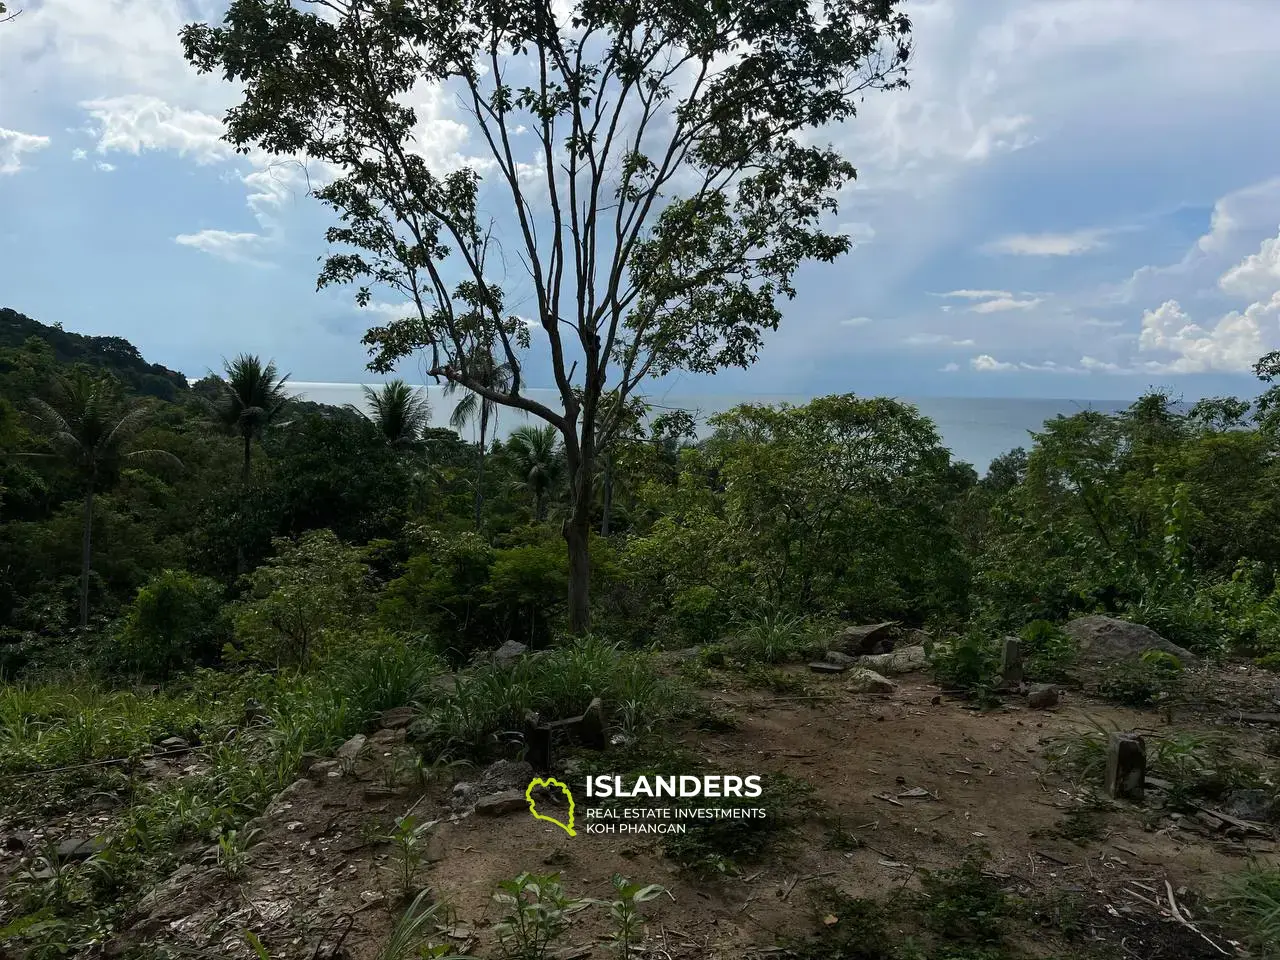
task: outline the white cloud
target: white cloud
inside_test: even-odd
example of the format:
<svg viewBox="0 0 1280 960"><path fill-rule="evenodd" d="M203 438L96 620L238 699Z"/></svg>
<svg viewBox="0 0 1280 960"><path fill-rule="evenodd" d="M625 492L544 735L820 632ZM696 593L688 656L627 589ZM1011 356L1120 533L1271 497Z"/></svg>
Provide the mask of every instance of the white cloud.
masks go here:
<svg viewBox="0 0 1280 960"><path fill-rule="evenodd" d="M1099 360L1099 359L1087 355L1081 357L1080 365L1085 371L1092 372L1117 373L1127 373L1134 372L1113 362Z"/></svg>
<svg viewBox="0 0 1280 960"><path fill-rule="evenodd" d="M177 235L173 240L178 244L196 249L215 257L237 263L261 263L256 255L260 252L266 238L259 234L246 232L231 232L214 229L206 229L193 234Z"/></svg>
<svg viewBox="0 0 1280 960"><path fill-rule="evenodd" d="M876 231L869 222L845 222L839 224L837 228L838 232L848 236L856 246L868 244L876 235Z"/></svg>
<svg viewBox="0 0 1280 960"><path fill-rule="evenodd" d="M30 153L47 148L51 142L49 137L25 133L0 127L0 174L15 174L22 169L21 155L25 153Z"/></svg>
<svg viewBox="0 0 1280 960"><path fill-rule="evenodd" d="M72 151L71 155L72 161L81 161L87 159L87 152L82 148L77 148Z"/></svg>
<svg viewBox="0 0 1280 960"><path fill-rule="evenodd" d="M95 165L97 170L108 173L117 170L114 165L107 162L99 162Z"/></svg>
<svg viewBox="0 0 1280 960"><path fill-rule="evenodd" d="M869 324L873 321L870 317L862 316L856 316L841 320L840 324L844 326L857 327Z"/></svg>
<svg viewBox="0 0 1280 960"><path fill-rule="evenodd" d="M1013 363L999 361L987 354L983 354L970 359L970 367L976 371L983 372L999 372L1017 369L1017 365Z"/></svg>
<svg viewBox="0 0 1280 960"><path fill-rule="evenodd" d="M97 151L102 154L117 151L138 155L146 151L159 150L173 151L202 165L219 163L235 156L232 146L221 139L224 132L223 122L217 117L200 111L178 108L156 96L132 95L85 101L81 105L89 114L97 140Z"/></svg>
<svg viewBox="0 0 1280 960"><path fill-rule="evenodd" d="M1230 294L1246 297L1265 297L1280 289L1280 235L1263 240L1258 252L1249 255L1222 275L1218 284L1221 289Z"/></svg>
<svg viewBox="0 0 1280 960"><path fill-rule="evenodd" d="M1151 361L1145 366L1154 371L1172 373L1201 373L1214 371L1234 373L1248 372L1259 357L1280 340L1280 291L1267 301L1254 303L1243 312L1233 311L1220 318L1209 329L1193 322L1176 300L1168 300L1155 309L1144 312L1139 343L1139 351L1171 353L1177 355L1170 361Z"/></svg>
<svg viewBox="0 0 1280 960"><path fill-rule="evenodd" d="M962 289L939 294L931 294L934 296L955 298L972 299L1007 298L1014 296L1010 291L996 290L980 290Z"/></svg>
<svg viewBox="0 0 1280 960"><path fill-rule="evenodd" d="M1105 230L1082 230L1068 233L1018 234L1002 238L987 245L985 249L992 252L1023 256L1069 256L1078 255L1102 247Z"/></svg>
<svg viewBox="0 0 1280 960"><path fill-rule="evenodd" d="M1024 310L1032 308L1043 302L1041 298L1033 298L1021 300L1011 297L1001 297L996 299L977 303L968 308L968 312L986 314L1016 310Z"/></svg>
<svg viewBox="0 0 1280 960"><path fill-rule="evenodd" d="M940 368L940 372L949 373L956 372L960 369L959 364L953 362L949 362Z"/></svg>
<svg viewBox="0 0 1280 960"><path fill-rule="evenodd" d="M945 334L927 333L918 333L906 337L902 342L908 346L933 346L966 347L973 346L976 342L972 339L957 339Z"/></svg>

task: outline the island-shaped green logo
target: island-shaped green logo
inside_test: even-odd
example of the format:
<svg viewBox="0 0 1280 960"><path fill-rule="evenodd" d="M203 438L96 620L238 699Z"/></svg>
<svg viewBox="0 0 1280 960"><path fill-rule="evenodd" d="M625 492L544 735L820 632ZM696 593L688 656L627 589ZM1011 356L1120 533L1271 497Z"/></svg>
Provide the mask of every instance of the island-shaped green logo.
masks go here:
<svg viewBox="0 0 1280 960"><path fill-rule="evenodd" d="M525 793L531 815L536 819L554 824L564 830L570 836L577 836L574 827L574 815L575 803L571 792L565 784L553 778L535 778L528 786ZM534 789L540 786L550 788L558 788L568 800L568 823L566 824L552 817L538 812L533 794Z"/></svg>

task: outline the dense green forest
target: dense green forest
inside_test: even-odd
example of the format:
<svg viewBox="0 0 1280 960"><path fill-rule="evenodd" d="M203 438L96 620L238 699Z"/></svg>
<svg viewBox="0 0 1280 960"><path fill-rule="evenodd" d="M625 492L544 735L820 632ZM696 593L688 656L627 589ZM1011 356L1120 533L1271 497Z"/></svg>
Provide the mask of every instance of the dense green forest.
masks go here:
<svg viewBox="0 0 1280 960"><path fill-rule="evenodd" d="M429 429L425 397L396 381L368 394L370 414L288 399L275 365L242 355L195 384L144 359L123 339L72 335L6 310L0 317L0 428L5 454L0 474L0 666L9 678L66 670L163 679L186 667L253 663L305 668L363 635L414 638L457 665L510 639L544 647L565 630L565 462L553 429L521 425L504 440L467 443L451 430ZM1037 620L1061 621L1081 612L1112 612L1145 623L1190 650L1280 659L1276 387L1256 400L1214 399L1187 406L1151 393L1117 416L1088 411L1047 422L1029 446L999 457L981 479L968 464L952 462L930 421L894 399L829 396L799 407L742 406L714 418L711 436L696 443L687 417L636 418L600 462L591 519L595 632L634 645L716 642L745 622L780 614L805 619L896 620L980 641ZM453 397L455 424L493 419L491 406L466 392ZM1258 375L1269 383L1275 356L1260 361Z"/></svg>

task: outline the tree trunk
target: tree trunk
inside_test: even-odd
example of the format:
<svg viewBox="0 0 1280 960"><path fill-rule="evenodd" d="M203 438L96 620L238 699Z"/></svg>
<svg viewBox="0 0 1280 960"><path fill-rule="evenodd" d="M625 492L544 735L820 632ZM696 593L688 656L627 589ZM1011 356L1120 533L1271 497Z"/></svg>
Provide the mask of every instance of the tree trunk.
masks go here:
<svg viewBox="0 0 1280 960"><path fill-rule="evenodd" d="M589 599L590 582L589 537L590 502L588 497L575 495L571 514L564 524L564 534L568 547L569 571L568 596L568 613L570 632L579 636L589 633L591 626Z"/></svg>
<svg viewBox="0 0 1280 960"><path fill-rule="evenodd" d="M251 463L251 435L245 432L243 439L242 481L241 492L239 527L237 539L237 575L244 575L247 571L247 559L245 545L246 526L245 511L245 504L248 493Z"/></svg>
<svg viewBox="0 0 1280 960"><path fill-rule="evenodd" d="M606 537L610 534L611 511L613 499L613 466L612 457L606 457L603 482L602 507L601 536Z"/></svg>
<svg viewBox="0 0 1280 960"><path fill-rule="evenodd" d="M89 608L89 585L92 549L92 529L95 493L93 480L91 480L85 495L82 537L82 558L80 582L79 611L79 624L81 628L87 627Z"/></svg>
<svg viewBox="0 0 1280 960"><path fill-rule="evenodd" d="M476 480L474 509L475 513L475 528L478 533L482 527L483 489L484 466L487 424L487 416L482 412L480 429L479 452Z"/></svg>

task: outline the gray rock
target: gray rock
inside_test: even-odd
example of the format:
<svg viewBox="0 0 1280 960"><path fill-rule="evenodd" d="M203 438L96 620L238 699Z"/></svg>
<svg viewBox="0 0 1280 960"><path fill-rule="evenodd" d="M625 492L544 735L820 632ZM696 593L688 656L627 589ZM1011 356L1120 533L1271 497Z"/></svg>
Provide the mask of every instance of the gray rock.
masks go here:
<svg viewBox="0 0 1280 960"><path fill-rule="evenodd" d="M76 862L86 860L106 849L106 842L100 838L95 838L80 839L70 838L60 842L57 848L57 856L59 860Z"/></svg>
<svg viewBox="0 0 1280 960"><path fill-rule="evenodd" d="M491 764L482 774L477 784L477 792L487 794L515 790L523 791L534 777L533 767L528 762L503 759Z"/></svg>
<svg viewBox="0 0 1280 960"><path fill-rule="evenodd" d="M1186 666L1197 662L1195 655L1165 639L1149 627L1102 615L1090 615L1070 621L1064 628L1065 632L1077 642L1083 659L1098 661L1138 660L1147 650L1159 650L1172 654Z"/></svg>
<svg viewBox="0 0 1280 960"><path fill-rule="evenodd" d="M523 790L510 790L484 796L475 803L475 814L482 816L500 816L528 809L528 804Z"/></svg>
<svg viewBox="0 0 1280 960"><path fill-rule="evenodd" d="M897 688L897 683L871 670L863 668L856 668L849 672L845 689L850 692L861 693L893 693Z"/></svg>
<svg viewBox="0 0 1280 960"><path fill-rule="evenodd" d="M406 737L403 729L382 728L374 733L370 738L370 742L383 746L387 746L398 743Z"/></svg>
<svg viewBox="0 0 1280 960"><path fill-rule="evenodd" d="M461 781L453 785L452 792L455 797L459 797L464 796L473 790L473 786L470 782Z"/></svg>
<svg viewBox="0 0 1280 960"><path fill-rule="evenodd" d="M927 655L923 646L898 647L889 653L860 657L853 661L856 666L890 675L911 673L924 669L927 665Z"/></svg>
<svg viewBox="0 0 1280 960"><path fill-rule="evenodd" d="M165 752L174 752L188 750L190 745L184 738L173 736L160 741L158 747Z"/></svg>
<svg viewBox="0 0 1280 960"><path fill-rule="evenodd" d="M357 734L351 738L337 749L335 756L340 760L353 761L357 759L364 750L367 744L367 737L362 734Z"/></svg>
<svg viewBox="0 0 1280 960"><path fill-rule="evenodd" d="M825 653L824 660L829 663L845 667L856 666L859 659L837 650L832 650Z"/></svg>
<svg viewBox="0 0 1280 960"><path fill-rule="evenodd" d="M1269 822L1280 816L1280 801L1275 792L1271 790L1253 788L1232 790L1226 797L1223 806L1224 812L1243 820L1262 822Z"/></svg>
<svg viewBox="0 0 1280 960"><path fill-rule="evenodd" d="M1014 689L1020 687L1024 679L1020 640L1016 637L1009 636L1004 638L1002 648L1001 671L1001 684L1003 688Z"/></svg>
<svg viewBox="0 0 1280 960"><path fill-rule="evenodd" d="M1057 688L1050 684L1035 684L1029 689L1027 697L1028 706L1033 709L1048 709L1057 705L1059 701L1059 696Z"/></svg>
<svg viewBox="0 0 1280 960"><path fill-rule="evenodd" d="M493 659L498 663L508 663L527 653L529 649L527 645L513 640L508 640L501 645L493 654Z"/></svg>
<svg viewBox="0 0 1280 960"><path fill-rule="evenodd" d="M1146 764L1145 741L1141 736L1135 733L1116 732L1111 734L1108 746L1105 785L1107 794L1113 798L1141 802L1144 794Z"/></svg>
<svg viewBox="0 0 1280 960"><path fill-rule="evenodd" d="M321 784L331 777L341 776L341 766L338 760L321 760L311 764L307 772L309 779Z"/></svg>
<svg viewBox="0 0 1280 960"><path fill-rule="evenodd" d="M889 638L889 632L896 625L896 621L890 621L874 624L846 626L836 638L836 645L848 653L858 655L873 653L878 643Z"/></svg>
<svg viewBox="0 0 1280 960"><path fill-rule="evenodd" d="M833 674L837 674L842 673L849 669L849 664L838 663L824 660L825 661L819 661L808 663L809 670L816 673Z"/></svg>
<svg viewBox="0 0 1280 960"><path fill-rule="evenodd" d="M387 729L405 729L413 722L418 712L411 706L403 706L384 710L380 716L380 726Z"/></svg>

